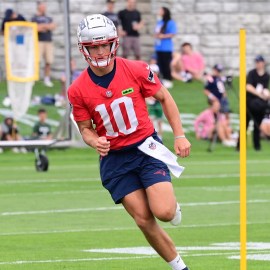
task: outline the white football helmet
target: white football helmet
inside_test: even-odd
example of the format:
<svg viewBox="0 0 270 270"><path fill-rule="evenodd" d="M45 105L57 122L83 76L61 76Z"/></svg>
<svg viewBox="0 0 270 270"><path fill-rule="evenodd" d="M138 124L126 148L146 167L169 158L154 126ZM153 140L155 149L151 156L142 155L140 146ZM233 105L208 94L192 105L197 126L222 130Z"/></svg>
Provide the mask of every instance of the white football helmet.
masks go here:
<svg viewBox="0 0 270 270"><path fill-rule="evenodd" d="M116 52L119 46L119 39L117 33L116 28L114 24L110 19L103 15L99 14L94 14L86 17L81 21L79 25L77 30L78 44L80 52L84 55L85 60L91 65L97 67L105 67L110 64L112 59L116 56ZM110 54L106 55L107 59L99 61L95 58L91 57L91 56L86 48L88 46L94 46L101 45L104 44L111 44Z"/></svg>

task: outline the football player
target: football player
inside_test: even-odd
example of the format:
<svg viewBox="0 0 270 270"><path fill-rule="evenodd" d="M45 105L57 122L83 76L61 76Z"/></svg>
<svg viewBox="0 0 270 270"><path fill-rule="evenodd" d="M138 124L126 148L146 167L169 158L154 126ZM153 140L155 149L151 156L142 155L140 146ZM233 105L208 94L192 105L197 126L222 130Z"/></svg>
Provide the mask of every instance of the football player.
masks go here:
<svg viewBox="0 0 270 270"><path fill-rule="evenodd" d="M172 97L147 64L141 61L129 60L116 57L116 53L119 46L119 40L115 26L110 19L100 14L96 14L85 17L80 23L77 31L79 49L89 66L72 84L67 92L73 111L74 117L85 143L94 148L100 154L100 173L103 186L109 191L115 203L121 203L134 220L143 233L150 244L165 261L175 270L187 270L187 267L178 253L173 242L166 232L158 224L155 218L166 222L170 221L174 225L178 225L181 220L181 212L180 207L176 200L171 182L168 166L162 160L153 157L139 149L149 139L153 139L147 147L149 153L155 152L164 147L157 135L148 114L145 98L153 95L161 104L165 114L173 130L175 140L174 147L176 154L183 158L189 156L191 144L185 137L182 127L178 109ZM155 156L164 157L162 153Z"/></svg>

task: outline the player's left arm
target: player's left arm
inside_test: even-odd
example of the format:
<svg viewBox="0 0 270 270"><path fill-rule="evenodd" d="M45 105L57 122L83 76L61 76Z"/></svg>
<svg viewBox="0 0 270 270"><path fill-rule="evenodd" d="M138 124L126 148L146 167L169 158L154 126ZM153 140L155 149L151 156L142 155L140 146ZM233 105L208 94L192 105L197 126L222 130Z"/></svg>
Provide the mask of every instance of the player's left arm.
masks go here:
<svg viewBox="0 0 270 270"><path fill-rule="evenodd" d="M182 157L187 157L190 153L191 145L187 138L183 137L184 133L182 126L180 115L179 111L175 102L167 89L163 86L156 93L154 96L161 104L165 115L169 123L172 128L173 132L175 138L174 147L176 154ZM176 137L181 136L180 139Z"/></svg>

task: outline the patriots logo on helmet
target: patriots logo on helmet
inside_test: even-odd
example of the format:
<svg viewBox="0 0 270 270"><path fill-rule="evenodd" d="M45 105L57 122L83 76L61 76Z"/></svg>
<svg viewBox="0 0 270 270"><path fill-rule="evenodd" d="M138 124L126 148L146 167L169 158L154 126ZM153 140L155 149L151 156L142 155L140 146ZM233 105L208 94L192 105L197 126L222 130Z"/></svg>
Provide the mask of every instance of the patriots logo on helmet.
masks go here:
<svg viewBox="0 0 270 270"><path fill-rule="evenodd" d="M79 25L79 29L82 30L86 27L85 20L82 20Z"/></svg>

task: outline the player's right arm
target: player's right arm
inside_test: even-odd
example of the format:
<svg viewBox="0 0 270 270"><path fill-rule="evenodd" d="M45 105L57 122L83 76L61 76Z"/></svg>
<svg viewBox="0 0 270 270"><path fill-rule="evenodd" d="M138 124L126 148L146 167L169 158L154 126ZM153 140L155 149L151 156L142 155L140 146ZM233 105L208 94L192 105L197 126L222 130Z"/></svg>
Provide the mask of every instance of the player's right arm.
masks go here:
<svg viewBox="0 0 270 270"><path fill-rule="evenodd" d="M104 136L100 137L99 137L94 128L91 120L86 120L84 121L78 121L76 122L77 124L83 139L86 144L93 148L102 156L106 156L108 153L110 149L110 143Z"/></svg>
<svg viewBox="0 0 270 270"><path fill-rule="evenodd" d="M91 116L89 112L89 108L86 107L83 100L78 87L78 81L76 85L72 84L68 90L68 98L72 107L73 115L78 127L83 139L86 144L95 149L102 156L106 156L110 149L110 142L103 136L99 137L94 127L93 126ZM83 74L80 75L83 76Z"/></svg>

